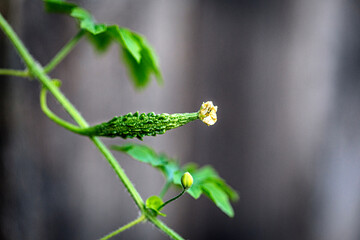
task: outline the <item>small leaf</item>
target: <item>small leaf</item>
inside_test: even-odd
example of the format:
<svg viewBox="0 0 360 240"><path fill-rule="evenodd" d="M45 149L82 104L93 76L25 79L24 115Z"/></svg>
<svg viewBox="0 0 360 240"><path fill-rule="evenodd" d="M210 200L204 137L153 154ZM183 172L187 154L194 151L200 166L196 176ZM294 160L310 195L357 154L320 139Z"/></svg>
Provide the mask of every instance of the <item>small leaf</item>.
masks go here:
<svg viewBox="0 0 360 240"><path fill-rule="evenodd" d="M197 168L198 170L198 165L195 163L191 162L187 164L182 167L185 171L187 171L191 173L195 171Z"/></svg>
<svg viewBox="0 0 360 240"><path fill-rule="evenodd" d="M174 177L174 173L179 170L179 164L177 162L173 161L168 161L163 159L162 162L164 163L160 166L159 167L162 171L166 177L166 178L168 181L172 181L173 177Z"/></svg>
<svg viewBox="0 0 360 240"><path fill-rule="evenodd" d="M163 154L158 155L154 150L147 146L138 144L128 144L121 146L112 146L111 149L123 152L129 155L135 159L141 162L147 163L156 168L160 170L164 175L167 181L173 182L172 181L175 172L179 170L179 166L177 162L169 158Z"/></svg>
<svg viewBox="0 0 360 240"><path fill-rule="evenodd" d="M158 82L158 84L162 84L163 80L159 69L159 65L156 53L148 42L145 37L142 36L133 32L133 36L137 39L140 44L142 48L141 54L142 56L142 62L144 62L149 69L150 73L154 74Z"/></svg>
<svg viewBox="0 0 360 240"><path fill-rule="evenodd" d="M105 31L95 35L91 34L92 33L87 34L87 36L89 40L96 49L98 51L101 53L107 50L113 40L113 37L107 32L109 31Z"/></svg>
<svg viewBox="0 0 360 240"><path fill-rule="evenodd" d="M203 184L202 185L202 189L205 194L225 213L230 217L234 217L234 212L232 207L229 201L228 195L217 185L214 183L208 182Z"/></svg>
<svg viewBox="0 0 360 240"><path fill-rule="evenodd" d="M64 1L56 0L43 0L45 5L45 9L49 12L58 13L68 14L78 20L80 24L80 28L85 30L95 35L106 31L107 27L105 24L98 24L94 21L92 16L89 12L82 8L77 6L76 4L70 3Z"/></svg>
<svg viewBox="0 0 360 240"><path fill-rule="evenodd" d="M129 52L133 56L137 63L139 63L142 57L140 53L142 49L142 47L138 41L137 38L135 38L133 33L129 30L124 28L117 28L119 29L119 33L123 42L123 47L127 49Z"/></svg>
<svg viewBox="0 0 360 240"><path fill-rule="evenodd" d="M80 24L80 28L86 30L94 35L96 35L104 32L108 29L107 28L105 24L96 24L92 16L89 12L82 8L78 7L77 7L73 9L72 10L70 15L75 18L79 20Z"/></svg>
<svg viewBox="0 0 360 240"><path fill-rule="evenodd" d="M58 88L60 88L62 84L62 81L59 79L54 79L56 78L52 79L52 83Z"/></svg>
<svg viewBox="0 0 360 240"><path fill-rule="evenodd" d="M159 215L163 216L165 217L166 215L158 210L159 208L163 203L162 199L158 196L154 195L155 196L152 196L147 199L145 204L147 209L150 209L152 213L154 216Z"/></svg>
<svg viewBox="0 0 360 240"><path fill-rule="evenodd" d="M108 27L108 31L113 37L116 41L122 45L123 49L123 51L128 51L129 55L134 59L137 64L139 64L141 60L142 56L141 51L142 51L142 47L141 42L138 41L138 39L134 33L128 29L124 28L120 28L115 25L113 25Z"/></svg>
<svg viewBox="0 0 360 240"><path fill-rule="evenodd" d="M155 195L150 197L146 200L146 207L149 208L158 209L163 203L162 199L158 196Z"/></svg>
<svg viewBox="0 0 360 240"><path fill-rule="evenodd" d="M226 183L223 179L217 178L219 179L213 179L214 183L215 183L229 196L230 200L234 202L239 200L239 195L233 188L226 184Z"/></svg>
<svg viewBox="0 0 360 240"><path fill-rule="evenodd" d="M198 182L201 182L210 178L219 178L219 177L216 171L210 166L205 166L200 169L199 169L193 173L192 172L194 178L196 178Z"/></svg>
<svg viewBox="0 0 360 240"><path fill-rule="evenodd" d="M150 45L144 37L128 29L124 28L120 28L116 26L111 26L107 29L119 43L122 44L123 55L123 59L125 62L133 79L135 87L140 88L145 87L150 81L151 75L154 74L159 84L163 82L161 74L159 68L157 57L154 51Z"/></svg>
<svg viewBox="0 0 360 240"><path fill-rule="evenodd" d="M194 199L198 199L201 196L202 192L201 186L197 184L196 186L194 183L192 187L191 185L191 188L187 190L187 194L188 192Z"/></svg>
<svg viewBox="0 0 360 240"><path fill-rule="evenodd" d="M132 41L137 40L137 45L141 47L141 52L140 50L141 58L140 63L136 58L133 53L135 51L128 48L123 48L123 58L128 67L134 82L135 86L139 88L145 87L150 81L151 75L154 74L159 84L163 84L163 80L160 72L159 67L158 61L155 53L151 46L149 45L144 37L133 32L131 37Z"/></svg>
<svg viewBox="0 0 360 240"><path fill-rule="evenodd" d="M143 88L149 84L150 80L151 71L150 70L144 62L137 63L135 59L127 49L123 49L123 59L129 71L129 73L133 81L135 87L138 88Z"/></svg>
<svg viewBox="0 0 360 240"><path fill-rule="evenodd" d="M149 68L151 68L152 72L155 76L158 82L158 84L162 84L163 82L162 76L159 67L159 62L156 54L153 48L152 47L143 36L140 35L136 35L136 36L141 43L142 47L142 58L145 59L143 60L149 64Z"/></svg>
<svg viewBox="0 0 360 240"><path fill-rule="evenodd" d="M132 144L126 144L128 145L118 146L112 146L111 148L114 150L121 151L126 153L132 157L137 160L145 163L149 163L152 165L158 166L160 163L156 153L150 148L144 145Z"/></svg>
<svg viewBox="0 0 360 240"><path fill-rule="evenodd" d="M239 196L237 192L228 185L226 183L223 179L219 177L218 173L210 166L206 166L202 168L197 172L193 174L195 175L197 180L201 182L204 182L204 180L207 182L213 182L217 184L229 197L232 201L237 201L239 198Z"/></svg>
<svg viewBox="0 0 360 240"><path fill-rule="evenodd" d="M76 18L80 20L87 20L92 21L92 17L90 13L86 10L82 8L78 7L77 7L73 9L72 10L70 16L71 14L71 16Z"/></svg>

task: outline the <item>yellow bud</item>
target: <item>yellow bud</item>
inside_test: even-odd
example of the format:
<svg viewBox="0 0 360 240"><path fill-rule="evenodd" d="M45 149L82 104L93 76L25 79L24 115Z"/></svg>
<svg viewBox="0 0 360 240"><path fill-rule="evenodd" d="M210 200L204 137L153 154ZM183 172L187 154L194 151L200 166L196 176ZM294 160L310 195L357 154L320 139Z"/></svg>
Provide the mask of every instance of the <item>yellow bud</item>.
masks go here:
<svg viewBox="0 0 360 240"><path fill-rule="evenodd" d="M185 172L181 178L181 183L184 189L187 189L191 187L193 183L193 178L189 172Z"/></svg>

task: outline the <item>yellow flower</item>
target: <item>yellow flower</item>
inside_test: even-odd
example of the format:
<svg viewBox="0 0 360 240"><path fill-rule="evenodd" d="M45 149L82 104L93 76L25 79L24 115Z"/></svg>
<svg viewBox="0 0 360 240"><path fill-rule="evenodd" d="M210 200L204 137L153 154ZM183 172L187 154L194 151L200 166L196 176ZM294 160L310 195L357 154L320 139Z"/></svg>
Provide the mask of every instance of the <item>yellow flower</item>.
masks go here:
<svg viewBox="0 0 360 240"><path fill-rule="evenodd" d="M199 116L200 120L201 120L209 126L215 124L217 120L217 116L216 114L217 110L217 106L214 106L212 101L207 101L201 105L201 107L199 111Z"/></svg>

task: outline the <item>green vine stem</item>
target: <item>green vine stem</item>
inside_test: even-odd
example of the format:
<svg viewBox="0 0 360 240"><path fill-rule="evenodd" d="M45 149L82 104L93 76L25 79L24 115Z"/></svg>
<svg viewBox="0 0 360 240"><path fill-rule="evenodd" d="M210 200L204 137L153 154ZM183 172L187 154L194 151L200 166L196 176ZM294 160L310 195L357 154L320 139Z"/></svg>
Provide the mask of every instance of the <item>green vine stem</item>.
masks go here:
<svg viewBox="0 0 360 240"><path fill-rule="evenodd" d="M76 35L59 51L56 55L44 68L45 72L48 73L52 71L69 53L76 45L81 39L84 36L85 32L84 30L80 30L77 35ZM22 70L4 69L0 69L0 75L8 75L20 77L29 77L29 71L27 70Z"/></svg>
<svg viewBox="0 0 360 240"><path fill-rule="evenodd" d="M173 198L172 198L164 203L160 206L159 207L157 210L159 211L168 204L173 201L177 199L183 195L185 193L186 189L183 189L181 193Z"/></svg>
<svg viewBox="0 0 360 240"><path fill-rule="evenodd" d="M29 72L26 70L21 70L5 69L0 69L0 75L8 75L20 77L29 77Z"/></svg>
<svg viewBox="0 0 360 240"><path fill-rule="evenodd" d="M53 121L59 125L70 131L75 132L79 131L80 128L79 127L75 125L65 121L56 115L48 108L47 103L47 90L44 86L41 90L40 95L40 105L43 112Z"/></svg>
<svg viewBox="0 0 360 240"><path fill-rule="evenodd" d="M52 71L71 51L81 39L84 36L85 32L84 30L80 30L62 49L55 55L55 56L44 68L45 73L48 73Z"/></svg>
<svg viewBox="0 0 360 240"><path fill-rule="evenodd" d="M69 114L81 128L87 128L89 125L77 110L52 81L45 71L33 58L11 27L3 17L0 12L0 26L12 43L24 61L28 69L29 74L40 81L43 85L43 87L50 91L55 98ZM166 226L163 222L147 213L144 204L143 200L119 164L109 150L99 138L91 136L90 139L107 160L130 194L137 206L150 222L174 239L179 240L184 239L170 228ZM42 92L42 94L46 94L46 92ZM48 111L47 115L52 111ZM41 96L46 97L46 95Z"/></svg>
<svg viewBox="0 0 360 240"><path fill-rule="evenodd" d="M155 226L164 232L168 235L175 240L185 240L180 235L170 228L165 224L157 218L148 214L147 217L148 220L152 222Z"/></svg>
<svg viewBox="0 0 360 240"><path fill-rule="evenodd" d="M141 215L140 217L131 222L130 222L127 224L112 232L105 236L101 238L101 240L105 240L109 239L114 236L138 224L142 222L147 219L146 218L145 215Z"/></svg>

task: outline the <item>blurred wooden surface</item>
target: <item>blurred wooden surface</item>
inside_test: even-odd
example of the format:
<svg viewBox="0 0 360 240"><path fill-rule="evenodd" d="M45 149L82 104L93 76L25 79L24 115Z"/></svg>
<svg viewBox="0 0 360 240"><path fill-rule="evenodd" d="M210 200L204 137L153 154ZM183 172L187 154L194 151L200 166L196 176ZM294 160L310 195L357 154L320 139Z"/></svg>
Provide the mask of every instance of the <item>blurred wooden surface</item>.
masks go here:
<svg viewBox="0 0 360 240"><path fill-rule="evenodd" d="M144 143L179 159L181 163L193 161L201 165L212 164L231 186L239 191L241 198L234 206L236 214L231 220L204 197L197 201L185 196L166 209L167 217L164 221L187 239L334 239L359 240L360 172L359 91L360 63L359 5L354 1L257 1L129 1L104 0L100 1L75 1L92 12L98 21L119 24L145 35L158 53L165 84L159 87L154 80L148 89L138 92L133 89L119 56L119 48L114 45L108 53L99 56L85 40L50 74L63 81L62 89L91 125L128 112L188 112L197 110L202 101L211 100L219 106L218 123L211 128L197 122L155 138L146 138ZM87 139L65 131L46 118L40 111L38 100L40 87L37 82L1 76L0 135L1 162L0 169L0 239L96 239L137 217L138 213L128 194L104 159ZM66 16L43 13L42 1L2 0L0 7L34 56L42 64L46 64L52 57L76 32L74 21ZM115 154L144 199L159 192L164 179L155 171L120 154ZM142 224L123 233L118 239L167 239L164 235L148 224ZM22 64L4 35L0 33L0 67L22 68ZM69 119L59 105L51 99L51 108L64 118ZM121 144L123 140L105 139L106 144ZM170 191L168 197L176 194Z"/></svg>

